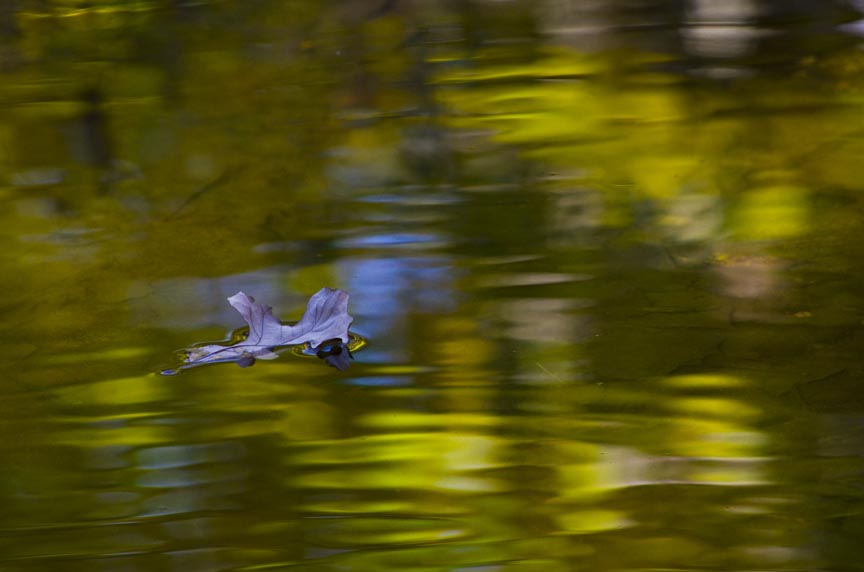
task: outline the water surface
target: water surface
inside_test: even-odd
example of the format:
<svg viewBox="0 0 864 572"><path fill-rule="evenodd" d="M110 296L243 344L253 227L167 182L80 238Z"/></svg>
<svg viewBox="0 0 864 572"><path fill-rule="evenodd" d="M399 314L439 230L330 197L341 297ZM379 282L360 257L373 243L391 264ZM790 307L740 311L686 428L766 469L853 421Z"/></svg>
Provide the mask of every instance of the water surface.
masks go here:
<svg viewBox="0 0 864 572"><path fill-rule="evenodd" d="M341 2L17 2L0 10L0 319L0 571L207 571L236 570L528 572L538 570L861 570L864 525L864 299L862 14L834 2ZM290 354L244 369L228 363L160 377L178 347L221 338L243 324L225 298L241 290L272 306L283 320L297 320L309 296L324 285L349 290L355 331L370 341L345 373Z"/></svg>

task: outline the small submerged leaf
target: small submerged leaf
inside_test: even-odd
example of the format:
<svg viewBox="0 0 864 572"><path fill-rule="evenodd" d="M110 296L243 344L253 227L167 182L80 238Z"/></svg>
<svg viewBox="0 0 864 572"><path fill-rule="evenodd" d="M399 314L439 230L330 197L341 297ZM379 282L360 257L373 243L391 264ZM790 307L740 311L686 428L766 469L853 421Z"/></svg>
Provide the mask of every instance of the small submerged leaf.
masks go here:
<svg viewBox="0 0 864 572"><path fill-rule="evenodd" d="M310 353L313 352L315 356L325 361L328 365L341 371L347 369L350 365L349 358L354 359L349 346L340 339L337 338L323 342L320 346L310 349Z"/></svg>
<svg viewBox="0 0 864 572"><path fill-rule="evenodd" d="M250 367L258 359L275 359L278 355L275 350L289 346L303 345L307 348L304 352L318 357L339 370L347 369L349 363L348 358L353 357L348 348L349 336L348 329L353 320L347 310L349 294L340 289L322 288L309 299L306 310L298 323L291 325L284 325L273 315L271 307L258 303L244 293L239 292L228 298L229 303L241 314L249 329L247 337L232 344L205 344L191 347L181 352L182 364L176 368L163 370L162 375L174 375L181 370L201 365L226 362L235 362L241 367Z"/></svg>

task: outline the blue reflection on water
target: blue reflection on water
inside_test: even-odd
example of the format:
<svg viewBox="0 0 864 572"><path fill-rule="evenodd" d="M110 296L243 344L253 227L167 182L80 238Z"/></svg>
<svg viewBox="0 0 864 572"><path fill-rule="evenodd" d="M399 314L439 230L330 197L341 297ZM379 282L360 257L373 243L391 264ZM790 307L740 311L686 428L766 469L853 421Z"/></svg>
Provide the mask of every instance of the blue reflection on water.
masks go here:
<svg viewBox="0 0 864 572"><path fill-rule="evenodd" d="M409 356L403 341L409 338L408 331L409 316L414 313L441 313L453 311L457 303L454 286L458 273L449 258L442 256L407 256L387 258L346 258L339 261L348 291L352 293L352 313L355 317L355 323L370 340L370 348L363 353L365 358L390 362L406 360Z"/></svg>
<svg viewBox="0 0 864 572"><path fill-rule="evenodd" d="M347 384L366 387L403 387L412 385L412 378L408 376L374 376L372 377L357 377L346 380Z"/></svg>
<svg viewBox="0 0 864 572"><path fill-rule="evenodd" d="M340 241L340 246L347 248L380 247L380 248L395 247L399 247L428 248L434 246L443 246L445 243L440 236L433 233L397 232L398 233L376 234L367 234L349 238Z"/></svg>

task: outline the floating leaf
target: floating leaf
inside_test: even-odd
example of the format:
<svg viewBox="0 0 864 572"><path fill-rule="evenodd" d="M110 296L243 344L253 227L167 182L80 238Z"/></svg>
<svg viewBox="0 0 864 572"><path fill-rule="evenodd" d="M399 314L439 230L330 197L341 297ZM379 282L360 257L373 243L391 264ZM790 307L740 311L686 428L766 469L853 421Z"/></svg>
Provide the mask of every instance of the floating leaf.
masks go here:
<svg viewBox="0 0 864 572"><path fill-rule="evenodd" d="M224 344L213 343L194 346L182 351L182 363L178 368L162 370L162 375L174 375L181 370L201 365L226 362L234 362L243 367L249 367L259 359L274 359L279 356L276 350L289 346L305 345L304 354L315 355L337 369L346 369L349 364L348 358L353 357L348 347L349 337L348 329L353 320L347 310L349 294L340 289L322 288L310 298L305 311L299 322L292 325L283 324L273 315L271 307L257 302L241 291L228 298L228 302L239 312L248 326L248 335L234 343Z"/></svg>

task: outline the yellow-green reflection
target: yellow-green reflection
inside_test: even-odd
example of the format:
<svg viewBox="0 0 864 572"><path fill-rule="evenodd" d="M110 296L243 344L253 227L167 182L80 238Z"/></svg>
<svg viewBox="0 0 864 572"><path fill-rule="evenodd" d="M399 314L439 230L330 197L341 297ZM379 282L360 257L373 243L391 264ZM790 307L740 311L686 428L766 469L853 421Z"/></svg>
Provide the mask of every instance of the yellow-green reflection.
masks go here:
<svg viewBox="0 0 864 572"><path fill-rule="evenodd" d="M527 2L89 2L11 0L0 6L0 312L0 570L393 570L406 571L663 570L861 570L862 400L860 396L861 248L862 59L854 6L820 2L645 3ZM189 340L218 339L238 326L224 299L241 288L294 316L310 293L326 285L350 290L356 331L370 340L346 374L289 354L251 368L209 367L170 379L154 375Z"/></svg>

